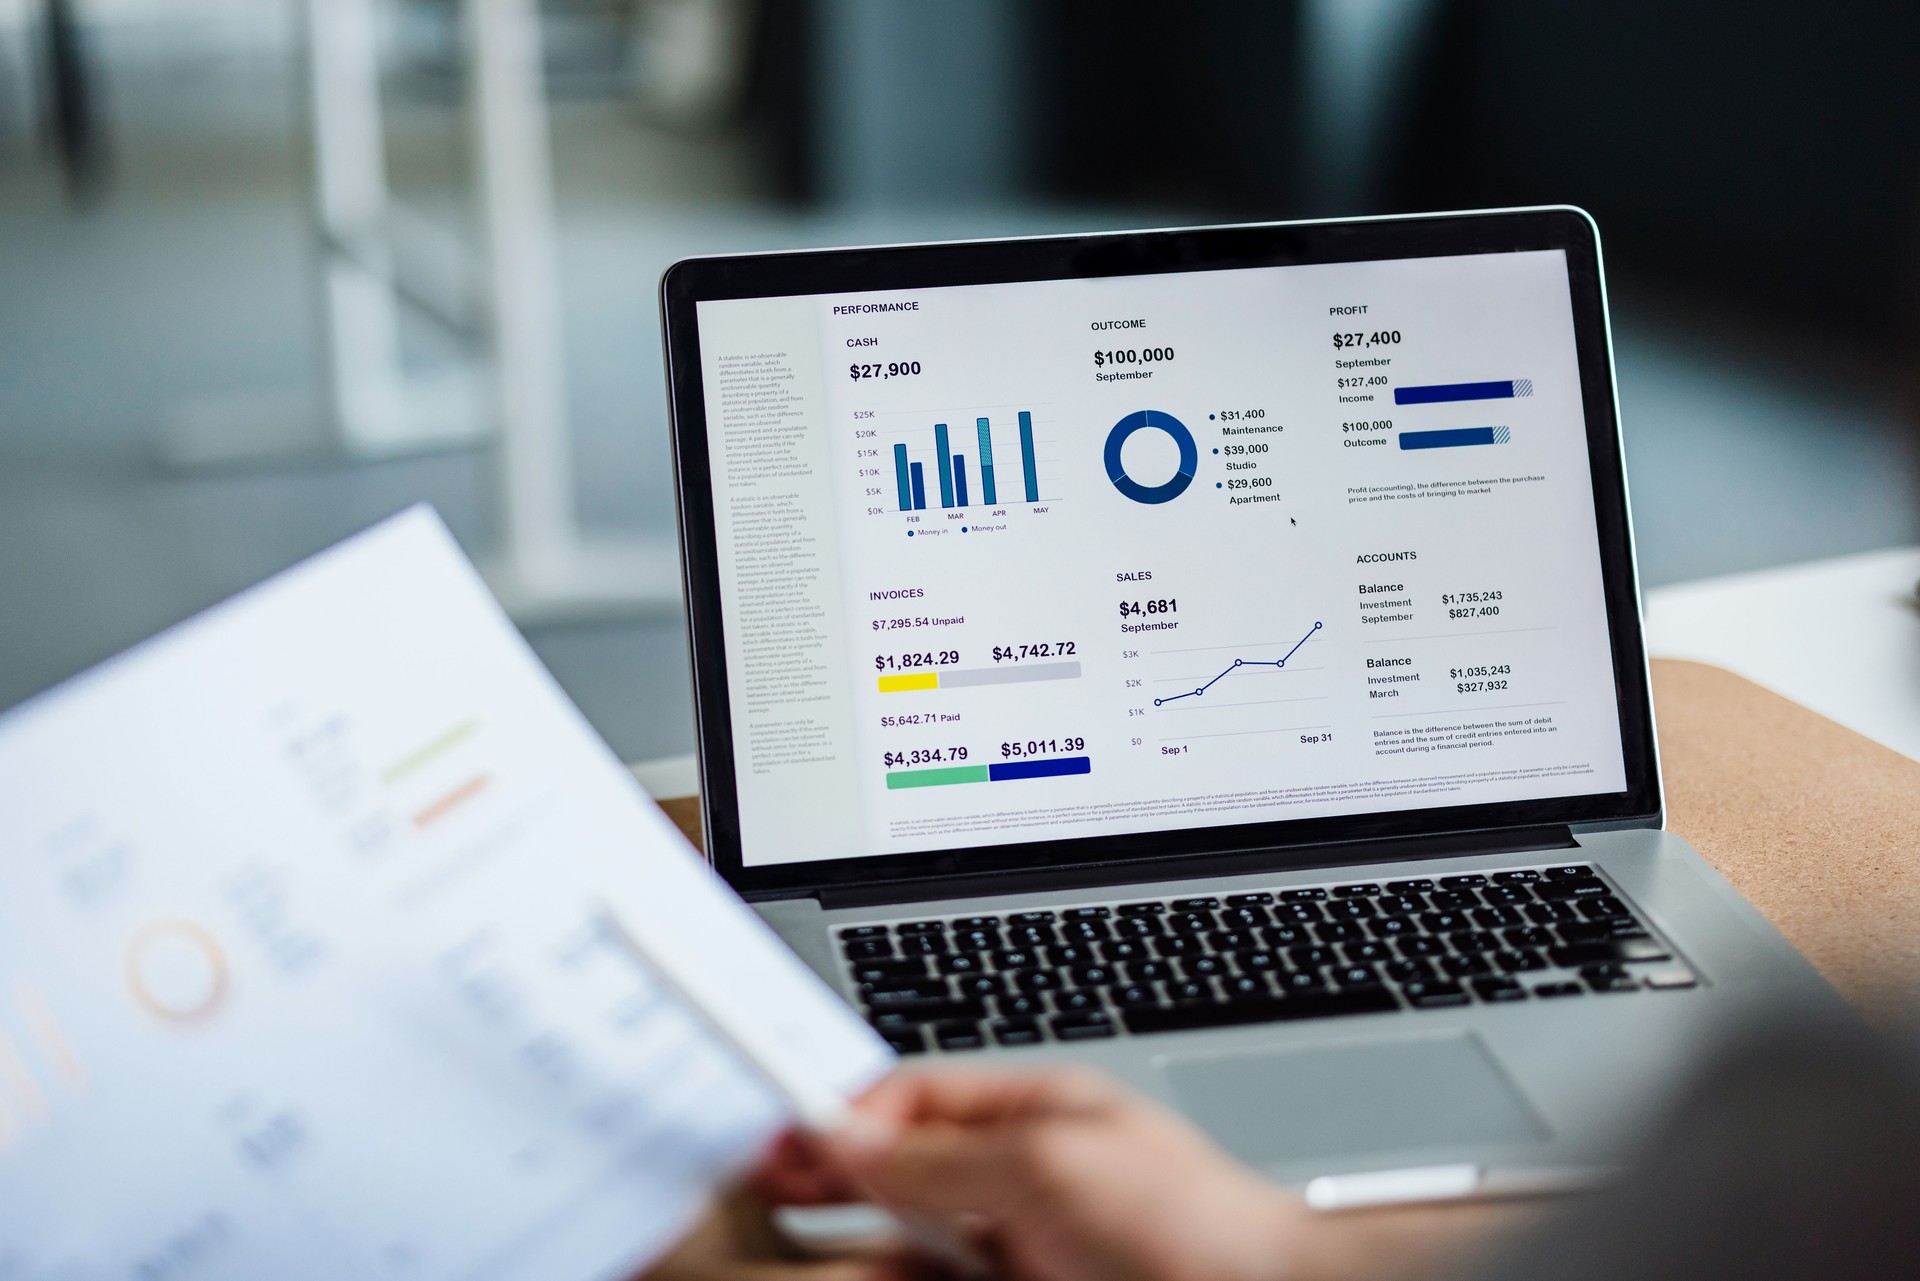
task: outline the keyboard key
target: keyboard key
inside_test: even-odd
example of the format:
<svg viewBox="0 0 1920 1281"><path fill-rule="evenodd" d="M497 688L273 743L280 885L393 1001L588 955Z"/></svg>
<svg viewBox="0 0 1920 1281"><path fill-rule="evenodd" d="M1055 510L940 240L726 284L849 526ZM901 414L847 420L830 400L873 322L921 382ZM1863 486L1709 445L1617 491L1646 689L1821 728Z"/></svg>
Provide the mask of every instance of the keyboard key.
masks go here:
<svg viewBox="0 0 1920 1281"><path fill-rule="evenodd" d="M1268 997L1272 995L1272 989L1264 975L1244 974L1223 982L1222 987L1227 999L1231 1001Z"/></svg>
<svg viewBox="0 0 1920 1281"><path fill-rule="evenodd" d="M1253 950L1234 953L1233 957L1238 968L1243 972L1270 972L1283 968L1279 957L1271 951Z"/></svg>
<svg viewBox="0 0 1920 1281"><path fill-rule="evenodd" d="M950 994L948 980L942 976L916 979L893 979L882 985L875 985L862 989L863 1000L872 1007L906 1001L947 998Z"/></svg>
<svg viewBox="0 0 1920 1281"><path fill-rule="evenodd" d="M956 931L964 931L999 928L1001 920L998 916L984 915L978 915L952 919L949 927Z"/></svg>
<svg viewBox="0 0 1920 1281"><path fill-rule="evenodd" d="M1581 865L1553 867L1546 871L1545 878L1550 881L1588 881L1597 879L1597 873L1591 866Z"/></svg>
<svg viewBox="0 0 1920 1281"><path fill-rule="evenodd" d="M1523 915L1535 924L1550 925L1560 922L1578 920L1578 915L1569 904L1553 902L1536 902L1526 905L1522 910Z"/></svg>
<svg viewBox="0 0 1920 1281"><path fill-rule="evenodd" d="M1122 905L1117 910L1120 916L1124 917L1148 915L1155 916L1165 914L1168 909L1166 904L1159 902L1144 902Z"/></svg>
<svg viewBox="0 0 1920 1281"><path fill-rule="evenodd" d="M1186 911L1177 913L1168 917L1166 921L1168 928L1176 932L1192 934L1209 932L1218 928L1218 922L1211 912Z"/></svg>
<svg viewBox="0 0 1920 1281"><path fill-rule="evenodd" d="M1382 893L1382 887L1378 884L1368 883L1339 886L1333 889L1332 894L1335 899L1342 899L1376 897Z"/></svg>
<svg viewBox="0 0 1920 1281"><path fill-rule="evenodd" d="M1168 1008L1129 1009L1121 1016L1130 1031L1138 1034L1397 1011L1398 1002L1383 986L1324 993L1296 993L1283 997Z"/></svg>
<svg viewBox="0 0 1920 1281"><path fill-rule="evenodd" d="M872 1009L870 1021L879 1028L947 1020L977 1020L985 1016L985 1008L981 1002L973 1000L927 1000L893 1003Z"/></svg>
<svg viewBox="0 0 1920 1281"><path fill-rule="evenodd" d="M1479 905L1478 895L1468 892L1441 890L1428 896L1431 907L1440 912L1460 912Z"/></svg>
<svg viewBox="0 0 1920 1281"><path fill-rule="evenodd" d="M1068 966L1092 963L1096 959L1092 945L1081 945L1067 944L1049 948L1046 953L1054 966Z"/></svg>
<svg viewBox="0 0 1920 1281"><path fill-rule="evenodd" d="M1224 953L1253 949L1255 941L1251 931L1227 929L1214 931L1206 936L1205 940L1214 951Z"/></svg>
<svg viewBox="0 0 1920 1281"><path fill-rule="evenodd" d="M1400 880L1387 882L1385 886L1386 892L1391 895L1412 895L1428 893L1435 888L1433 880L1423 878Z"/></svg>
<svg viewBox="0 0 1920 1281"><path fill-rule="evenodd" d="M1270 926L1258 931L1259 938L1270 948L1286 947L1309 942L1308 928L1299 925L1283 924Z"/></svg>
<svg viewBox="0 0 1920 1281"><path fill-rule="evenodd" d="M1610 894L1601 896L1576 900L1576 909L1585 920L1604 920L1614 918L1624 918L1631 919L1631 914L1624 903L1616 896Z"/></svg>
<svg viewBox="0 0 1920 1281"><path fill-rule="evenodd" d="M1005 977L998 975L979 974L960 978L955 985L961 995L979 998L1001 996L1007 991Z"/></svg>
<svg viewBox="0 0 1920 1281"><path fill-rule="evenodd" d="M1317 946L1300 946L1289 949L1287 955L1291 964L1298 968L1318 968L1337 963L1333 948Z"/></svg>
<svg viewBox="0 0 1920 1281"><path fill-rule="evenodd" d="M1026 911L1010 914L1007 919L1010 925L1021 926L1051 923L1055 918L1055 912L1037 909L1037 911Z"/></svg>
<svg viewBox="0 0 1920 1281"><path fill-rule="evenodd" d="M1228 928L1257 928L1271 925L1274 919L1271 913L1263 907L1253 906L1243 906L1229 909L1222 914L1223 924Z"/></svg>
<svg viewBox="0 0 1920 1281"><path fill-rule="evenodd" d="M968 951L983 952L1000 950L1006 947L1006 941L1001 931L995 929L979 928L957 931L951 936L953 948L958 951Z"/></svg>
<svg viewBox="0 0 1920 1281"><path fill-rule="evenodd" d="M1160 918L1147 916L1121 918L1115 924L1116 936L1128 938L1151 937L1167 932Z"/></svg>
<svg viewBox="0 0 1920 1281"><path fill-rule="evenodd" d="M883 925L864 925L845 928L839 931L839 936L843 941L848 940L875 938L886 938L890 932L890 927Z"/></svg>
<svg viewBox="0 0 1920 1281"><path fill-rule="evenodd" d="M1367 923L1370 933L1377 939L1393 939L1412 936L1420 932L1418 923L1413 917L1397 916L1377 918Z"/></svg>
<svg viewBox="0 0 1920 1281"><path fill-rule="evenodd" d="M1492 972L1492 967L1484 957L1476 954L1449 955L1438 958L1438 965L1445 974L1457 978L1463 978L1488 974Z"/></svg>
<svg viewBox="0 0 1920 1281"><path fill-rule="evenodd" d="M1371 965L1357 964L1336 967L1331 974L1333 981L1343 987L1360 986L1378 983L1378 974Z"/></svg>
<svg viewBox="0 0 1920 1281"><path fill-rule="evenodd" d="M904 936L899 940L901 950L909 956L937 956L949 952L950 946L946 934L942 931L922 933Z"/></svg>
<svg viewBox="0 0 1920 1281"><path fill-rule="evenodd" d="M1425 896L1415 895L1387 895L1378 900L1377 905L1381 914L1389 916L1413 916L1426 910Z"/></svg>
<svg viewBox="0 0 1920 1281"><path fill-rule="evenodd" d="M1552 982L1535 985L1532 990L1535 996L1544 999L1549 999L1583 995L1585 990L1580 984L1573 982Z"/></svg>
<svg viewBox="0 0 1920 1281"><path fill-rule="evenodd" d="M1401 937L1394 942L1400 955L1407 957L1427 957L1443 955L1448 950L1442 940L1425 936Z"/></svg>
<svg viewBox="0 0 1920 1281"><path fill-rule="evenodd" d="M1105 919L1111 916L1111 909L1106 906L1094 906L1068 909L1062 914L1069 920L1090 920Z"/></svg>
<svg viewBox="0 0 1920 1281"><path fill-rule="evenodd" d="M1471 998L1467 991L1456 982L1442 980L1409 982L1402 989L1402 994L1413 1007L1423 1009L1465 1006L1471 1003Z"/></svg>
<svg viewBox="0 0 1920 1281"><path fill-rule="evenodd" d="M1149 958L1150 950L1142 941L1122 939L1101 945L1100 950L1102 958L1109 963L1115 963Z"/></svg>
<svg viewBox="0 0 1920 1281"><path fill-rule="evenodd" d="M1429 934L1445 934L1469 928L1470 924L1464 910L1449 910L1428 912L1417 919L1419 923Z"/></svg>
<svg viewBox="0 0 1920 1281"><path fill-rule="evenodd" d="M1274 916L1279 923L1312 924L1326 919L1319 904L1311 902L1282 903L1274 909Z"/></svg>
<svg viewBox="0 0 1920 1281"><path fill-rule="evenodd" d="M918 921L900 924L894 927L896 933L901 935L932 934L944 933L946 929L945 923L940 921Z"/></svg>
<svg viewBox="0 0 1920 1281"><path fill-rule="evenodd" d="M1166 961L1141 961L1127 964L1128 978L1137 983L1147 983L1166 980L1173 977L1173 969Z"/></svg>
<svg viewBox="0 0 1920 1281"><path fill-rule="evenodd" d="M1465 874L1440 878L1441 890L1456 891L1475 889L1487 883L1487 876L1480 874Z"/></svg>
<svg viewBox="0 0 1920 1281"><path fill-rule="evenodd" d="M1617 992L1637 990L1639 983L1620 966L1613 964L1597 964L1584 967L1580 972L1590 989L1596 992Z"/></svg>
<svg viewBox="0 0 1920 1281"><path fill-rule="evenodd" d="M1123 1007L1158 1004L1158 996L1153 986L1149 984L1130 984L1113 990L1112 997L1115 1003Z"/></svg>
<svg viewBox="0 0 1920 1281"><path fill-rule="evenodd" d="M1388 944L1372 941L1345 944L1341 949L1347 961L1359 964L1369 964L1393 959L1392 950Z"/></svg>
<svg viewBox="0 0 1920 1281"><path fill-rule="evenodd" d="M1611 890L1606 884L1597 880L1549 880L1535 887L1536 896L1543 901L1564 901L1582 898L1594 898L1611 895Z"/></svg>
<svg viewBox="0 0 1920 1281"><path fill-rule="evenodd" d="M1540 927L1520 927L1506 930L1502 935L1503 940L1509 947L1520 948L1537 948L1551 946L1555 941L1551 931Z"/></svg>
<svg viewBox="0 0 1920 1281"><path fill-rule="evenodd" d="M1484 1001L1492 1003L1512 1002L1526 999L1527 991L1517 980L1503 976L1490 976L1473 979L1470 985L1475 993Z"/></svg>
<svg viewBox="0 0 1920 1281"><path fill-rule="evenodd" d="M990 1026L995 1039L999 1044L1009 1046L1029 1045L1042 1043L1043 1037L1039 1024L1032 1019L999 1020Z"/></svg>
<svg viewBox="0 0 1920 1281"><path fill-rule="evenodd" d="M1314 928L1315 937L1323 944L1347 942L1364 936L1359 926L1351 922L1322 922Z"/></svg>
<svg viewBox="0 0 1920 1281"><path fill-rule="evenodd" d="M1058 989L1063 985L1058 974L1050 970L1038 969L1023 971L1012 976L1015 987L1020 991L1030 993Z"/></svg>
<svg viewBox="0 0 1920 1281"><path fill-rule="evenodd" d="M1504 906L1493 906L1471 910L1468 915L1479 928L1490 930L1520 925L1523 919L1513 908Z"/></svg>
<svg viewBox="0 0 1920 1281"><path fill-rule="evenodd" d="M1370 900L1364 897L1338 900L1329 904L1326 910L1327 915L1331 920L1348 921L1362 920L1377 916L1376 908Z"/></svg>
<svg viewBox="0 0 1920 1281"><path fill-rule="evenodd" d="M1435 971L1431 963L1420 959L1390 961L1383 968L1387 976L1397 982L1403 983L1435 977Z"/></svg>
<svg viewBox="0 0 1920 1281"><path fill-rule="evenodd" d="M1036 993L1009 995L998 999L995 1004L999 1014L1010 1019L1035 1017L1046 1012L1048 1005L1044 995Z"/></svg>
<svg viewBox="0 0 1920 1281"><path fill-rule="evenodd" d="M1283 891L1280 895L1282 901L1288 903L1311 903L1326 899L1328 895L1324 888L1303 888Z"/></svg>
<svg viewBox="0 0 1920 1281"><path fill-rule="evenodd" d="M939 973L948 975L971 974L980 972L986 967L982 957L967 953L957 953L935 957L935 968Z"/></svg>
<svg viewBox="0 0 1920 1281"><path fill-rule="evenodd" d="M852 973L854 982L861 985L882 983L886 980L897 978L912 979L926 976L929 972L926 959L922 957L874 960L854 963Z"/></svg>
<svg viewBox="0 0 1920 1281"><path fill-rule="evenodd" d="M1546 968L1546 964L1537 952L1530 949L1510 949L1494 951L1488 958L1493 966L1502 973L1530 972Z"/></svg>
<svg viewBox="0 0 1920 1281"><path fill-rule="evenodd" d="M1547 952L1548 957L1557 967L1576 968L1590 965L1623 962L1665 961L1671 959L1669 951L1660 943L1649 938L1582 943L1549 948Z"/></svg>
<svg viewBox="0 0 1920 1281"><path fill-rule="evenodd" d="M1095 919L1079 919L1068 921L1062 928L1061 934L1069 942L1096 943L1106 941L1114 937L1113 929L1106 921Z"/></svg>
<svg viewBox="0 0 1920 1281"><path fill-rule="evenodd" d="M1176 1003L1212 1003L1215 999L1211 985L1204 980L1195 979L1172 983L1167 986L1168 997Z"/></svg>
<svg viewBox="0 0 1920 1281"><path fill-rule="evenodd" d="M1039 952L1025 948L1014 948L993 953L990 958L998 971L1013 971L1037 967L1040 963Z"/></svg>
<svg viewBox="0 0 1920 1281"><path fill-rule="evenodd" d="M1205 912L1217 909L1220 905L1220 901L1214 897L1198 897L1172 901L1171 908L1174 913Z"/></svg>
<svg viewBox="0 0 1920 1281"><path fill-rule="evenodd" d="M1115 1036L1116 1029L1110 1016L1105 1011L1092 1011L1074 1014L1061 1014L1053 1016L1050 1025L1054 1036L1061 1041L1074 1041Z"/></svg>
<svg viewBox="0 0 1920 1281"><path fill-rule="evenodd" d="M1064 1013L1075 1013L1103 1009L1103 1003L1098 992L1080 989L1057 992L1052 999L1055 1009Z"/></svg>
<svg viewBox="0 0 1920 1281"><path fill-rule="evenodd" d="M1534 901L1533 895L1526 887L1500 884L1484 887L1480 892L1483 901L1490 905L1503 906L1518 906Z"/></svg>
<svg viewBox="0 0 1920 1281"><path fill-rule="evenodd" d="M1269 892L1255 892L1231 895L1227 896L1225 903L1232 908L1262 905L1273 902L1273 895Z"/></svg>
<svg viewBox="0 0 1920 1281"><path fill-rule="evenodd" d="M986 1040L977 1021L948 1021L935 1024L933 1028L935 1041L942 1050L953 1051L979 1049L984 1048Z"/></svg>
<svg viewBox="0 0 1920 1281"><path fill-rule="evenodd" d="M1327 987L1326 981L1317 970L1307 969L1297 969L1276 977L1277 984L1284 990L1290 992L1307 992L1323 990Z"/></svg>
<svg viewBox="0 0 1920 1281"><path fill-rule="evenodd" d="M1153 945L1159 956L1166 958L1200 954L1204 950L1202 941L1189 934L1178 934L1153 940Z"/></svg>
<svg viewBox="0 0 1920 1281"><path fill-rule="evenodd" d="M897 1054L907 1055L926 1052L927 1047L925 1037L921 1027L909 1025L880 1029L880 1035Z"/></svg>
<svg viewBox="0 0 1920 1281"><path fill-rule="evenodd" d="M887 937L854 939L843 945L843 950L848 960L855 961L891 958L896 955L893 941Z"/></svg>
<svg viewBox="0 0 1920 1281"><path fill-rule="evenodd" d="M1057 933L1051 926L1016 926L1008 932L1009 941L1014 947L1033 948L1056 946L1061 942Z"/></svg>
<svg viewBox="0 0 1920 1281"><path fill-rule="evenodd" d="M1073 968L1068 975L1076 986L1086 988L1102 987L1117 981L1117 975L1110 967L1101 965L1087 965Z"/></svg>
<svg viewBox="0 0 1920 1281"><path fill-rule="evenodd" d="M1225 973L1226 967L1222 957L1211 955L1202 955L1184 960L1180 964L1187 975L1194 978L1215 976Z"/></svg>
<svg viewBox="0 0 1920 1281"><path fill-rule="evenodd" d="M1458 931L1447 936L1448 943L1458 953L1483 953L1501 950L1501 943L1495 935L1486 931Z"/></svg>
<svg viewBox="0 0 1920 1281"><path fill-rule="evenodd" d="M1497 883L1512 884L1528 884L1540 881L1543 875L1537 870L1531 869L1524 869L1500 872L1495 874L1492 879Z"/></svg>
<svg viewBox="0 0 1920 1281"><path fill-rule="evenodd" d="M1647 988L1658 990L1674 990L1697 987L1698 980L1692 972L1681 966L1664 966L1641 973L1641 978Z"/></svg>

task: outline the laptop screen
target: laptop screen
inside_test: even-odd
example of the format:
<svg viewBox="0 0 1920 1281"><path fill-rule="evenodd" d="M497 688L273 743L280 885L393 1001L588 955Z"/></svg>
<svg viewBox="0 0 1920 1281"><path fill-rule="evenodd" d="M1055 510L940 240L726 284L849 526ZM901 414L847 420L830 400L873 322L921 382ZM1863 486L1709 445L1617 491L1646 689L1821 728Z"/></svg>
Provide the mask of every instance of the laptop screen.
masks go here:
<svg viewBox="0 0 1920 1281"><path fill-rule="evenodd" d="M1542 250L706 301L696 311L742 866L758 866L1623 792L1627 784L1567 254Z"/></svg>

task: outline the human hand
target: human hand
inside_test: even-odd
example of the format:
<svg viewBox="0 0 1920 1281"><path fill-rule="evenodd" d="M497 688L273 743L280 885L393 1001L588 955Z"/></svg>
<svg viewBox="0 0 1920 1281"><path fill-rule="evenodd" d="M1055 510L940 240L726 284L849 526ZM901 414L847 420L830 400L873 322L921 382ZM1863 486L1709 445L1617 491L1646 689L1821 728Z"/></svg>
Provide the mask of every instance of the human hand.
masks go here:
<svg viewBox="0 0 1920 1281"><path fill-rule="evenodd" d="M823 1259L806 1256L785 1240L772 1222L766 1203L749 1189L733 1189L666 1255L635 1281L906 1281L912 1274L902 1260L886 1257L854 1257Z"/></svg>
<svg viewBox="0 0 1920 1281"><path fill-rule="evenodd" d="M944 1071L901 1074L882 1083L861 1100L848 1127L821 1141L789 1139L778 1147L755 1181L762 1195L777 1203L800 1204L874 1197L892 1208L962 1216L972 1222L1009 1277L1024 1281L1251 1281L1303 1275L1315 1218L1302 1203L1236 1164L1188 1123L1094 1072L1067 1069L1013 1074Z"/></svg>

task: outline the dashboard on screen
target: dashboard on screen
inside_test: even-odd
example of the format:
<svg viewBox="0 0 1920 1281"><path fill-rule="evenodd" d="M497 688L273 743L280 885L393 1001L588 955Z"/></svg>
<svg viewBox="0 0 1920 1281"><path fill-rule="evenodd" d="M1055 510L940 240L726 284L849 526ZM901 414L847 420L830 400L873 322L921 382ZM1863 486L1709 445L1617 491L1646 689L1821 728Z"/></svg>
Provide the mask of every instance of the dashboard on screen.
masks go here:
<svg viewBox="0 0 1920 1281"><path fill-rule="evenodd" d="M746 867L1621 792L1627 782L1566 253L1545 250L698 302L696 307L741 857Z"/></svg>

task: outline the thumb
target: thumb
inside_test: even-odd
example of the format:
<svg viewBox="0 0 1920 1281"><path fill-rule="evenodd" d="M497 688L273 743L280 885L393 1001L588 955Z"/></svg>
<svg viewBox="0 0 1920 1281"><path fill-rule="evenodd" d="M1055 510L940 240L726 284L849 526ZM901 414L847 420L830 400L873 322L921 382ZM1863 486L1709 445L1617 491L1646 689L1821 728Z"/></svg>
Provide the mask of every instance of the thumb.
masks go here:
<svg viewBox="0 0 1920 1281"><path fill-rule="evenodd" d="M1013 1127L991 1126L972 1127L933 1123L900 1130L871 1115L856 1114L855 1120L826 1140L829 1153L863 1190L892 1205L939 1211L961 1211L993 1215L1021 1197L1018 1175L1022 1168Z"/></svg>

